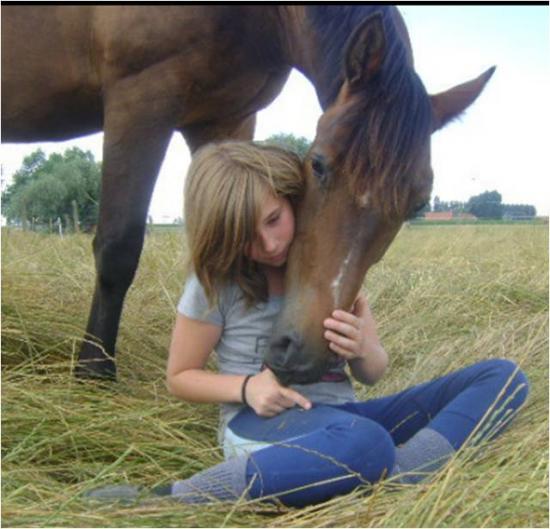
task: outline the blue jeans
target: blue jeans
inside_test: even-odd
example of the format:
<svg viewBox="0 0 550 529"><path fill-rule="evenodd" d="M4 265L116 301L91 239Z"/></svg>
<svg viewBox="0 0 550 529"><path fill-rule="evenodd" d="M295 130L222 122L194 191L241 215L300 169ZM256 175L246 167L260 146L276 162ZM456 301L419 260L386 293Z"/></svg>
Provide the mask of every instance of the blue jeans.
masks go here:
<svg viewBox="0 0 550 529"><path fill-rule="evenodd" d="M527 378L512 361L493 359L484 361L434 380L410 388L396 394L363 402L352 402L337 406L315 405L309 412L295 407L269 419L257 416L251 408L245 409L230 421L228 427L236 436L271 445L251 454L247 466L247 478L249 485L249 495L254 498L276 495L285 505L302 506L324 501L336 495L349 492L362 483L374 483L393 470L396 446L404 443L422 428L429 427L444 436L456 451L479 424L477 440L497 435L525 400L528 392Z"/></svg>

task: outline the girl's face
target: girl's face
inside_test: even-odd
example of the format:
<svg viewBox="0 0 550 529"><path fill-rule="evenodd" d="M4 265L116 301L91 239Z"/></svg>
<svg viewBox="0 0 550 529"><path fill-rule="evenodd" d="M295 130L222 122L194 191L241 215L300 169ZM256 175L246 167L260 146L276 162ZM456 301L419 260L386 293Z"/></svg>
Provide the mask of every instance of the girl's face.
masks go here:
<svg viewBox="0 0 550 529"><path fill-rule="evenodd" d="M281 267L286 263L290 246L294 237L295 223L294 214L289 200L269 193L261 208L255 238L246 250L246 257L262 265L273 267Z"/></svg>

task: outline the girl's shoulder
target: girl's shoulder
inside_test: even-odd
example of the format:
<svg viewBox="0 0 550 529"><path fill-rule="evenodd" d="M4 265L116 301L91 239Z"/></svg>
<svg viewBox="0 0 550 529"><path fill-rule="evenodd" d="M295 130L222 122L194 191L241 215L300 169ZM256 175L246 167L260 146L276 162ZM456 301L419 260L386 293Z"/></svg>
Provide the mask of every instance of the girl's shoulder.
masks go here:
<svg viewBox="0 0 550 529"><path fill-rule="evenodd" d="M213 308L210 305L204 289L200 281L195 273L191 272L187 278L182 296L178 305L178 311L186 316L190 312L196 316L198 314L206 314L213 315L217 323L222 324L226 313L242 298L242 293L237 284L231 284L220 286L217 292L217 302Z"/></svg>
<svg viewBox="0 0 550 529"><path fill-rule="evenodd" d="M190 273L186 279L184 289L177 306L178 313L189 318L216 324L217 325L223 325L223 318L217 307L211 307L208 301L205 291L196 274Z"/></svg>

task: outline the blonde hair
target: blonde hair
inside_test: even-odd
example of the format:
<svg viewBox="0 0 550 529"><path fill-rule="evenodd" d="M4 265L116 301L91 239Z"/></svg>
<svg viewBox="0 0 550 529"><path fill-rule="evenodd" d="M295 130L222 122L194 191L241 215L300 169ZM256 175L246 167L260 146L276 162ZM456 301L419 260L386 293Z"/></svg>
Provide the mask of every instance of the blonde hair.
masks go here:
<svg viewBox="0 0 550 529"><path fill-rule="evenodd" d="M234 282L242 289L247 305L251 306L268 298L267 280L255 263L246 257L245 250L254 239L261 206L268 194L288 198L294 207L303 189L303 177L300 157L294 153L272 145L265 145L248 142L227 141L229 142L208 144L197 151L192 160L187 176L185 188L185 221L188 247L189 271L193 270L203 287L210 306L217 305L219 288Z"/></svg>

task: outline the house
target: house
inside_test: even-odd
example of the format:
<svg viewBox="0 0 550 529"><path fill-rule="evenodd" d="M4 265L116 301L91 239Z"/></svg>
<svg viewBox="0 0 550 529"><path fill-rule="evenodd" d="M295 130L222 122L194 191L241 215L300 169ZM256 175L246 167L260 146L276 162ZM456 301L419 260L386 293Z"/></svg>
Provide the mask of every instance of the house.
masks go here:
<svg viewBox="0 0 550 529"><path fill-rule="evenodd" d="M426 212L424 216L425 220L437 221L446 220L452 220L453 218L453 212L451 211L444 211L440 212Z"/></svg>
<svg viewBox="0 0 550 529"><path fill-rule="evenodd" d="M440 221L463 220L477 220L476 216L470 213L455 213L451 211L444 211L440 212L426 212L423 219L430 221Z"/></svg>

